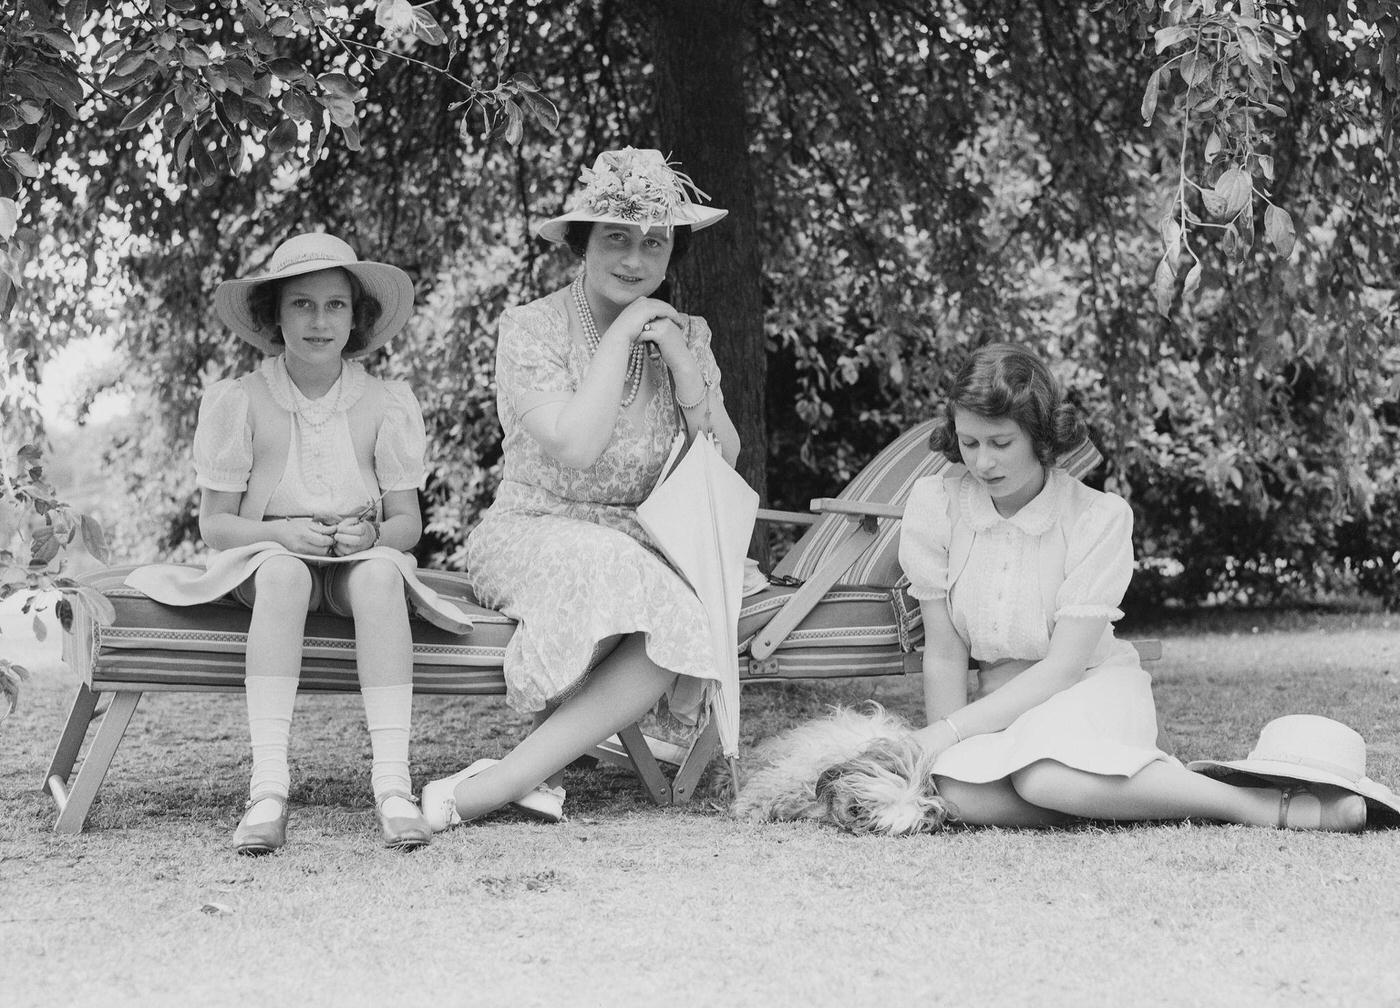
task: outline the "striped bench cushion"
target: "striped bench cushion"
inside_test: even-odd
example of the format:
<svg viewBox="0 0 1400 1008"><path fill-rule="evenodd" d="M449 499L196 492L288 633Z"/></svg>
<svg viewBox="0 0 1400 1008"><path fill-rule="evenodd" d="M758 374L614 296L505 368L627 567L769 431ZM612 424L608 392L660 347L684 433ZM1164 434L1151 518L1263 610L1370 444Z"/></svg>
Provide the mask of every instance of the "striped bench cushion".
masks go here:
<svg viewBox="0 0 1400 1008"><path fill-rule="evenodd" d="M113 626L82 626L73 638L88 644L86 653L73 656L92 686L139 683L154 688L237 688L242 684L250 610L228 599L188 607L166 606L122 584L131 566L105 568L82 579L107 595L117 613ZM515 622L477 603L463 574L422 569L420 580L467 610L476 626L471 634L459 637L416 618L411 621L416 693L495 694L505 692L501 671L505 646L515 628ZM307 619L301 685L304 690L358 690L355 665L353 621L338 616L314 613Z"/></svg>
<svg viewBox="0 0 1400 1008"><path fill-rule="evenodd" d="M96 689L241 689L250 610L227 599L191 607L166 606L123 584L131 565L102 569L82 579L109 598L117 614L113 626L99 626L88 621L81 607L69 646L75 669ZM902 657L919 636L918 610L901 590L837 586L797 628L775 655L781 662L763 674L749 672L747 661L740 661L741 679L801 678L896 674L902 672ZM419 577L436 591L467 608L475 624L472 633L456 636L418 619L411 620L415 692L429 694L484 695L504 693L503 656L516 622L478 604L463 574L423 569ZM313 691L357 691L353 622L337 616L311 613L307 622L300 688ZM745 600L739 627L740 652L778 610L795 588L774 586Z"/></svg>
<svg viewBox="0 0 1400 1008"><path fill-rule="evenodd" d="M936 422L930 419L911 428L880 451L838 495L838 499L903 506L918 479L939 473L953 465L941 452L931 451L928 443ZM793 547L774 571L806 581L819 570L850 529L850 519L842 514L824 514ZM899 521L883 519L871 547L839 577L848 583L891 586L905 583L898 562ZM1103 457L1087 438L1055 461L1078 479L1097 467Z"/></svg>

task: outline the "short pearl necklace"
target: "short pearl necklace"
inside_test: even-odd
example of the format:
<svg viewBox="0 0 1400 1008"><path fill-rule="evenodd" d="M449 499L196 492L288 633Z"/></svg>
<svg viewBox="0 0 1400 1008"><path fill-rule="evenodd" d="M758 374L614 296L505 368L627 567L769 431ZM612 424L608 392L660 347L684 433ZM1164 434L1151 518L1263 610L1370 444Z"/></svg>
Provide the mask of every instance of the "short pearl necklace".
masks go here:
<svg viewBox="0 0 1400 1008"><path fill-rule="evenodd" d="M580 273L571 286L584 335L591 356L595 355L600 344L600 336L584 290L584 275ZM624 387L628 389L621 401L621 406L625 408L634 401L640 388L645 356L641 341L637 340L631 345L627 367L624 377Z"/></svg>

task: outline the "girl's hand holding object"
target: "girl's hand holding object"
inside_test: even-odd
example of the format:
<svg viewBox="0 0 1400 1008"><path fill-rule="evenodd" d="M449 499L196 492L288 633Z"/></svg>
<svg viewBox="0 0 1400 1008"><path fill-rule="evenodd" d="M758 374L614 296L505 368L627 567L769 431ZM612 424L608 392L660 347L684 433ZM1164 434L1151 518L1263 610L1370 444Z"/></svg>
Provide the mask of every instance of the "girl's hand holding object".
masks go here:
<svg viewBox="0 0 1400 1008"><path fill-rule="evenodd" d="M380 535L379 524L375 519L378 508L378 501L371 500L358 512L343 517L331 516L321 519L331 526L331 532L334 540L329 549L328 556L346 556L372 548L378 541Z"/></svg>
<svg viewBox="0 0 1400 1008"><path fill-rule="evenodd" d="M322 516L286 518L279 523L277 541L291 552L312 555L328 555L335 543L334 535L338 519L332 519L328 522Z"/></svg>

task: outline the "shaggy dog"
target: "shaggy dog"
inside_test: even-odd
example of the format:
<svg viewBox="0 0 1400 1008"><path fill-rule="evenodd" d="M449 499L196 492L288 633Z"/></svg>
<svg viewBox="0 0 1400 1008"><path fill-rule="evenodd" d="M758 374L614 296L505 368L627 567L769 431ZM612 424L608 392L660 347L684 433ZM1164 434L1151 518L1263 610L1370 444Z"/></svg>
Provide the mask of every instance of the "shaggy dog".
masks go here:
<svg viewBox="0 0 1400 1008"><path fill-rule="evenodd" d="M937 793L930 771L934 761L912 739L910 725L872 701L869 714L838 707L829 717L799 726L763 743L756 752L761 765L741 787L731 810L737 818L761 821L815 820L835 824L855 833L899 836L938 831L955 813Z"/></svg>

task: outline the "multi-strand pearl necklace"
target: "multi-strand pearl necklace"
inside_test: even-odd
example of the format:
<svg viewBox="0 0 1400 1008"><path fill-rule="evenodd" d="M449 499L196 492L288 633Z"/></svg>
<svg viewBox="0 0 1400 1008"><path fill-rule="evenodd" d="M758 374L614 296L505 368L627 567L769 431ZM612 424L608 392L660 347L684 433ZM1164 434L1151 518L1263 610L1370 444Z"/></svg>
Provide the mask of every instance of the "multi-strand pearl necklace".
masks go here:
<svg viewBox="0 0 1400 1008"><path fill-rule="evenodd" d="M600 335L584 291L584 275L580 273L571 286L580 321L590 356L595 355L600 344ZM623 386L628 390L621 401L621 406L625 408L634 401L639 391L645 360L645 354L642 341L638 340L631 345Z"/></svg>

